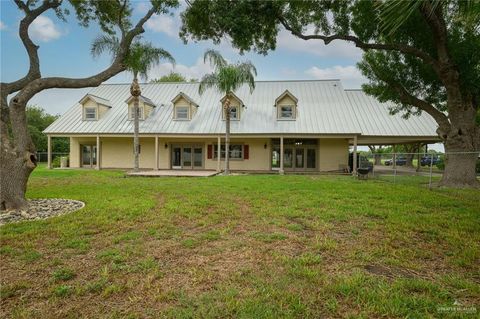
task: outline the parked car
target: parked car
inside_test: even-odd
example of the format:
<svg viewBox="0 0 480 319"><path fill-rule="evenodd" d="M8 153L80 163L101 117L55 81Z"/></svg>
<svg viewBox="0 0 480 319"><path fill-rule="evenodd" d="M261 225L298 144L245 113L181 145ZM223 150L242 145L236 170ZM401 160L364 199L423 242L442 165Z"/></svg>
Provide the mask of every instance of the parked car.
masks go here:
<svg viewBox="0 0 480 319"><path fill-rule="evenodd" d="M430 166L431 162L433 162L433 165L436 165L440 163L441 161L440 157L436 155L435 155L432 157L431 155L427 155L422 157L420 162L421 166Z"/></svg>
<svg viewBox="0 0 480 319"><path fill-rule="evenodd" d="M406 165L406 158L402 156L396 158L396 164L397 166L401 166ZM385 160L384 164L387 166L393 165L393 158Z"/></svg>

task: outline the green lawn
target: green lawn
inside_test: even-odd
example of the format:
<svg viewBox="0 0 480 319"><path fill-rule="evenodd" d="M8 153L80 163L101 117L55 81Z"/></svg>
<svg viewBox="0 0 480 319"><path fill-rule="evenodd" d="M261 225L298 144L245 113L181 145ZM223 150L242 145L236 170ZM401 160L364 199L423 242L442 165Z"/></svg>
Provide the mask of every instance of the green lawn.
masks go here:
<svg viewBox="0 0 480 319"><path fill-rule="evenodd" d="M425 189L422 179L396 185L380 180L359 181L345 176L285 176L269 175L198 178L126 178L118 171L57 170L49 171L41 167L34 172L29 185L28 198L70 198L84 201L87 207L77 212L48 220L7 225L0 228L0 265L1 287L0 318L159 318L383 318L476 317L480 311L480 192L471 190ZM477 314L448 311L442 312L440 307L451 307L456 300L467 308L476 307Z"/></svg>

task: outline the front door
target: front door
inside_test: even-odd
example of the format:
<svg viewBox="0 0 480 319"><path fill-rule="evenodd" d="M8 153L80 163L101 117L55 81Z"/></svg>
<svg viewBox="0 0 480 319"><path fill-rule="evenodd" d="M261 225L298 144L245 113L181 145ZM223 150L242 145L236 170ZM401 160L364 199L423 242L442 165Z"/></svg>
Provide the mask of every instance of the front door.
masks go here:
<svg viewBox="0 0 480 319"><path fill-rule="evenodd" d="M81 145L81 152L82 160L81 158L82 167L91 168L95 167L96 166L97 158L97 154L96 145Z"/></svg>
<svg viewBox="0 0 480 319"><path fill-rule="evenodd" d="M172 164L171 162L172 169L203 169L203 146L199 145L185 144L183 145L173 145L172 148Z"/></svg>

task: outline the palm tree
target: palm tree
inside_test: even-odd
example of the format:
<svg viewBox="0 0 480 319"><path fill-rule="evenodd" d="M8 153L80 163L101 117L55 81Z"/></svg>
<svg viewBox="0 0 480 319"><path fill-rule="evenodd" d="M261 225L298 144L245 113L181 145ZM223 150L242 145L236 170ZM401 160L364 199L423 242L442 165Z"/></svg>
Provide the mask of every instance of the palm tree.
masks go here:
<svg viewBox="0 0 480 319"><path fill-rule="evenodd" d="M139 137L139 98L141 91L138 81L138 75L144 80L148 79L148 71L153 67L159 64L162 59L167 60L173 64L176 63L170 53L160 48L156 48L149 42L144 42L136 41L131 45L124 63L126 70L133 74L133 80L130 88L130 92L134 99L134 171L139 171L139 154L140 150ZM96 57L107 50L114 55L120 48L118 38L111 36L101 36L94 40L91 50L92 55Z"/></svg>
<svg viewBox="0 0 480 319"><path fill-rule="evenodd" d="M200 81L199 90L200 95L204 93L208 88L215 88L220 92L225 94L223 109L225 116L225 125L226 129L225 140L225 175L229 175L230 119L230 105L233 92L246 83L249 87L251 92L254 90L255 86L254 76L258 75L256 69L252 63L248 61L242 63L238 62L235 64L228 64L226 60L222 57L218 51L214 50L207 50L204 55L204 62L209 61L214 68L214 73L204 75ZM218 154L219 158L222 154Z"/></svg>

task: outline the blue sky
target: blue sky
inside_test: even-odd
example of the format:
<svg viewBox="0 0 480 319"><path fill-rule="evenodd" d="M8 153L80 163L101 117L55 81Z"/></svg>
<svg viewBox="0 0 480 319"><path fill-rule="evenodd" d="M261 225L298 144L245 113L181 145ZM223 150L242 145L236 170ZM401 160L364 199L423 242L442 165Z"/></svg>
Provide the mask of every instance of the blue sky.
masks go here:
<svg viewBox="0 0 480 319"><path fill-rule="evenodd" d="M167 63L163 63L151 71L149 78L155 78L166 74L173 70L183 74L189 78L199 78L212 69L203 63L202 55L207 48L216 48L230 61L249 59L254 63L258 71L257 80L314 79L328 79L337 78L341 79L345 88L358 88L365 80L355 66L361 57L361 51L349 44L338 42L325 46L319 41L305 41L297 39L284 31L279 33L277 49L266 56L250 53L240 56L237 50L232 48L227 39L217 46L208 40L197 43L190 41L186 46L178 36L180 24L179 14L182 8L173 12L173 16L164 15L151 18L146 24L144 37L156 46L164 48L172 54L177 62L175 67ZM87 28L80 27L73 16L67 17L67 22L63 22L50 12L37 18L28 30L35 43L40 46L39 51L43 76L59 76L80 77L92 75L107 67L110 60L108 56L93 60L90 54L90 44L95 37L100 34L99 28L94 24ZM18 25L22 15L13 2L0 0L1 70L1 81L13 81L24 75L28 69L28 59L17 33ZM44 108L50 113L61 114L83 96L88 89L72 90L61 90L53 89L41 93L30 101ZM134 19L144 12L149 6L149 2L134 1ZM111 83L123 83L131 81L131 74L121 74L107 81Z"/></svg>

